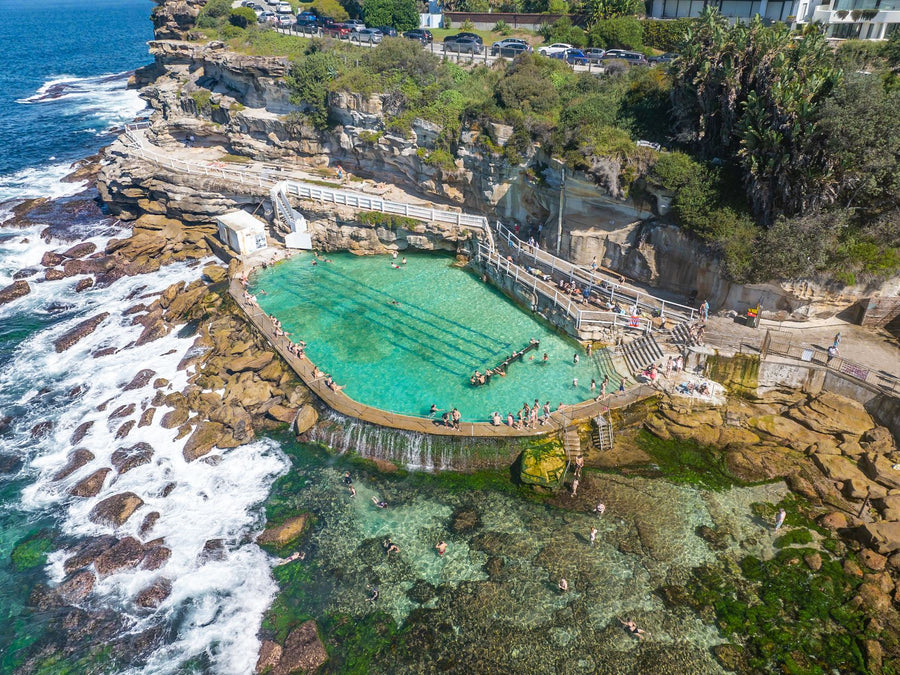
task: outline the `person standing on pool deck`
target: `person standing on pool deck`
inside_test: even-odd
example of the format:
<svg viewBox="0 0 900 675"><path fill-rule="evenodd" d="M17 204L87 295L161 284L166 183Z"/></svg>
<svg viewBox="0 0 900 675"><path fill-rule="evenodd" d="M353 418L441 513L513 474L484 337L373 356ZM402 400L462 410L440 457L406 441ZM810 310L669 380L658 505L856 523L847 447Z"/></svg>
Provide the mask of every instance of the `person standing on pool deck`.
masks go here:
<svg viewBox="0 0 900 675"><path fill-rule="evenodd" d="M451 417L454 430L460 430L460 425L461 415L458 410L454 407L451 412Z"/></svg>

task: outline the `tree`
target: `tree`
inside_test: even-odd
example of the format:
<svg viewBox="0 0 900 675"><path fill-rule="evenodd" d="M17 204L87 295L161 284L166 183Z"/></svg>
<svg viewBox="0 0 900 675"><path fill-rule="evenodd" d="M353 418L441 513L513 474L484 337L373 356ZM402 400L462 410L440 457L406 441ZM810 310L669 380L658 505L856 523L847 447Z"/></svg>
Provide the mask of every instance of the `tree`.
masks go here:
<svg viewBox="0 0 900 675"><path fill-rule="evenodd" d="M346 9L335 0L314 0L310 8L317 16L325 16L330 17L337 21L344 21L350 18Z"/></svg>
<svg viewBox="0 0 900 675"><path fill-rule="evenodd" d="M366 0L363 6L363 17L368 26L391 26L402 32L419 26L419 17L415 0Z"/></svg>
<svg viewBox="0 0 900 675"><path fill-rule="evenodd" d="M642 0L587 0L584 4L584 12L588 18L588 24L592 25L598 21L624 17L643 16L645 12L645 7Z"/></svg>
<svg viewBox="0 0 900 675"><path fill-rule="evenodd" d="M241 28L247 28L247 26L257 23L257 17L254 11L248 7L239 7L231 10L229 17L229 22L234 26Z"/></svg>
<svg viewBox="0 0 900 675"><path fill-rule="evenodd" d="M328 83L335 79L339 72L340 63L335 55L330 52L320 51L314 42L312 50L297 61L293 63L286 79L288 86L291 91L291 102L297 105L305 106L309 118L315 126L322 128L326 126L328 119Z"/></svg>
<svg viewBox="0 0 900 675"><path fill-rule="evenodd" d="M643 30L640 21L632 17L621 17L597 21L590 29L589 34L591 45L606 49L611 48L640 49L643 42L642 36Z"/></svg>
<svg viewBox="0 0 900 675"><path fill-rule="evenodd" d="M547 43L565 43L573 45L575 47L582 47L587 45L587 38L583 29L573 25L569 17L565 16L559 19L550 25L546 24L542 25L539 32Z"/></svg>

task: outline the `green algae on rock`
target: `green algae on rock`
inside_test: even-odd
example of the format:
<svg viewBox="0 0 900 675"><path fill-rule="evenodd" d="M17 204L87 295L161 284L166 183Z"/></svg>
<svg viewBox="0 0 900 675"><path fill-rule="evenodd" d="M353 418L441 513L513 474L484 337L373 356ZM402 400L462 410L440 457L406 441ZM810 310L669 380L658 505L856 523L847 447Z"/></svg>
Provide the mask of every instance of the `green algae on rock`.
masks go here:
<svg viewBox="0 0 900 675"><path fill-rule="evenodd" d="M545 438L529 442L521 457L521 466L519 476L522 483L547 488L558 486L566 467L566 454L561 442L555 438Z"/></svg>

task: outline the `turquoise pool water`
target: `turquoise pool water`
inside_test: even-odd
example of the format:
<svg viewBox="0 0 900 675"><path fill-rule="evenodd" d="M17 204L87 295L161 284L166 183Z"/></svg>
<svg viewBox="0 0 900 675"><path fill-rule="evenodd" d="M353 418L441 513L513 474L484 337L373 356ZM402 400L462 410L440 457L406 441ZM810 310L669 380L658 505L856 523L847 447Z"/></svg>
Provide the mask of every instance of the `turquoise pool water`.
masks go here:
<svg viewBox="0 0 900 675"><path fill-rule="evenodd" d="M469 272L455 267L452 256L408 252L406 265L387 256L360 257L345 253L328 255L331 262L312 265L313 255L304 253L259 272L251 280L251 287L264 311L277 317L293 339L307 341L307 356L345 388L345 393L354 400L387 410L414 415L426 415L433 402L441 411L457 407L466 421L485 421L493 411L515 413L525 402L550 401L552 409L591 398L590 383L593 378L599 387L604 375L599 359L587 357L580 345L544 326ZM474 388L468 380L475 371L494 367L534 338L541 346L507 368L507 377L493 377L489 384ZM611 388L619 386L618 375L610 372Z"/></svg>

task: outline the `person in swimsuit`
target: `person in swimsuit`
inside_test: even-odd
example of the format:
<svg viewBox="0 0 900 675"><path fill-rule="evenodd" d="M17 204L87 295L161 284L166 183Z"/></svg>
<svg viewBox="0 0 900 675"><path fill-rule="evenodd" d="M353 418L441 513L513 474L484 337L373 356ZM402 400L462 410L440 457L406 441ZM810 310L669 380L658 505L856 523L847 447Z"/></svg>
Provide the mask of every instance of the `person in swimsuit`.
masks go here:
<svg viewBox="0 0 900 675"><path fill-rule="evenodd" d="M444 541L440 541L435 547L435 548L438 552L440 556L443 556L448 546Z"/></svg>
<svg viewBox="0 0 900 675"><path fill-rule="evenodd" d="M365 600L372 602L373 602L377 600L379 596L379 591L377 587L371 587L371 592L370 596Z"/></svg>

